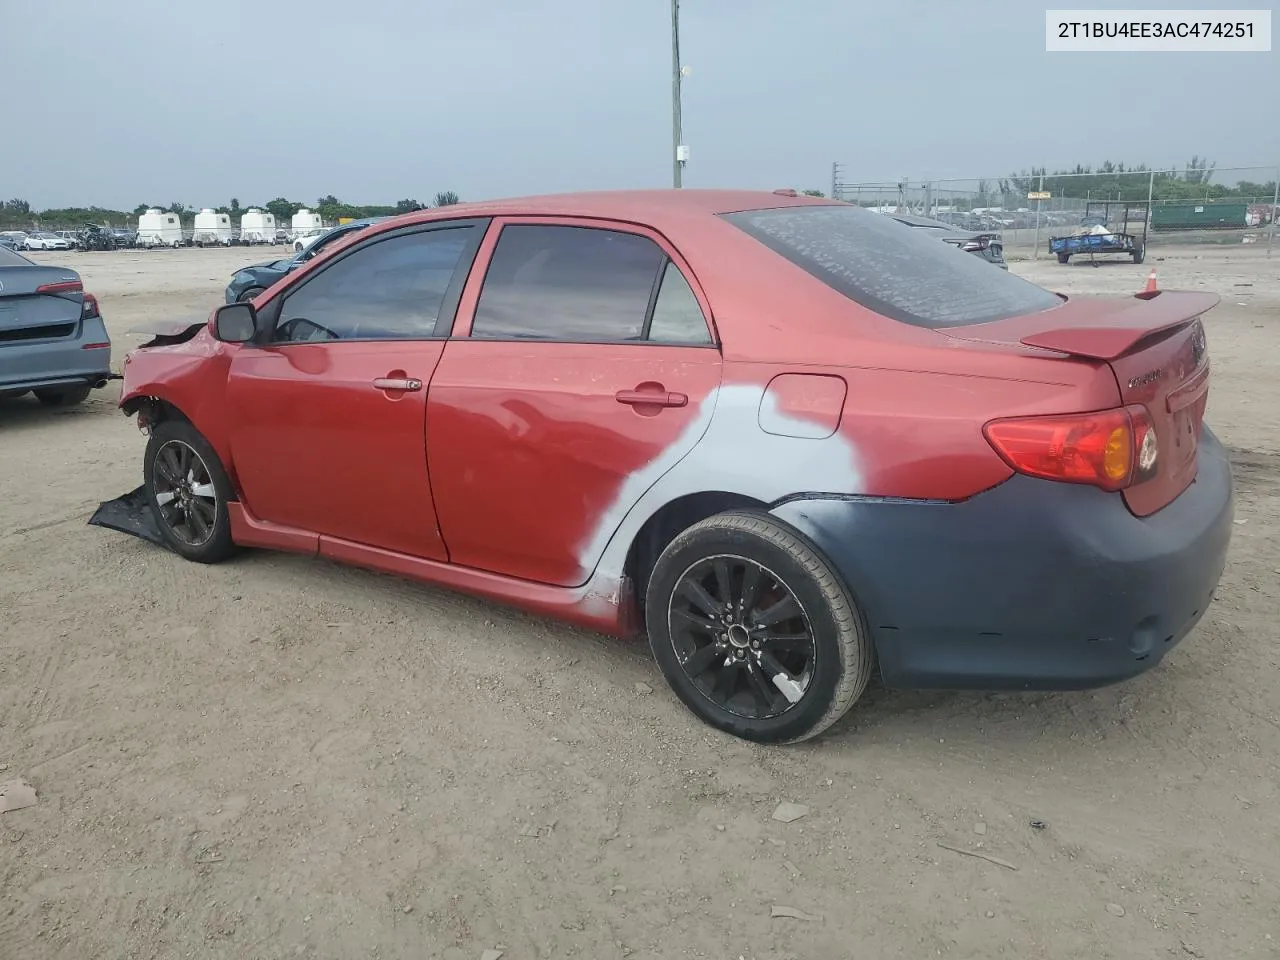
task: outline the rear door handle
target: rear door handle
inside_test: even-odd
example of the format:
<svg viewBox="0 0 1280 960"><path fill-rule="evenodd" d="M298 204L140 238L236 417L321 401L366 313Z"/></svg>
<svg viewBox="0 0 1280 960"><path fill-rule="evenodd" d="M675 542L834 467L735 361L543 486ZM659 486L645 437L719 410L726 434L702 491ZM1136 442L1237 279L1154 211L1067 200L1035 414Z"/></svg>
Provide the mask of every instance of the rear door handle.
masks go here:
<svg viewBox="0 0 1280 960"><path fill-rule="evenodd" d="M685 394L673 392L641 391L629 390L616 392L615 397L617 402L628 405L639 406L683 407L688 404L688 398Z"/></svg>
<svg viewBox="0 0 1280 960"><path fill-rule="evenodd" d="M402 391L411 392L421 390L423 385L421 380L413 378L377 378L372 381L374 388L385 391Z"/></svg>

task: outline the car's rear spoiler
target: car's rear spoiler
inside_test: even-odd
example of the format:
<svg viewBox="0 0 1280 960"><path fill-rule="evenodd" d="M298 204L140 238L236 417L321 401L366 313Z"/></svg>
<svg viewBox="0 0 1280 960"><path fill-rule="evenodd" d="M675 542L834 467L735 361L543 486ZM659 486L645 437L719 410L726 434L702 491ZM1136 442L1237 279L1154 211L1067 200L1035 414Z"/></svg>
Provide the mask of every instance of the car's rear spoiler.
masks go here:
<svg viewBox="0 0 1280 960"><path fill-rule="evenodd" d="M1023 345L1101 361L1112 361L1126 354L1142 341L1152 336L1186 325L1216 305L1220 299L1217 294L1192 292L1162 292L1136 295L1132 305L1100 317L1096 316L1099 303L1086 301L1073 301L1059 309L1082 308L1095 315L1087 318L1081 316L1082 323L1031 333L1019 339Z"/></svg>

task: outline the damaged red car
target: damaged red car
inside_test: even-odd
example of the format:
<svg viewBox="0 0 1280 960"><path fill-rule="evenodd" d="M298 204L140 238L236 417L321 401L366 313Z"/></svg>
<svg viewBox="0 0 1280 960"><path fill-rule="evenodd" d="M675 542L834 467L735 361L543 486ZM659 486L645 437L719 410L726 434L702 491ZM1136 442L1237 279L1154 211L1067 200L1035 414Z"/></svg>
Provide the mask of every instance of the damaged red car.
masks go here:
<svg viewBox="0 0 1280 960"><path fill-rule="evenodd" d="M688 190L571 195L452 206L393 218L370 228L246 302L220 306L205 323L155 339L126 358L121 406L148 434L135 526L191 561L221 562L243 547L314 554L469 592L616 635L646 634L671 689L702 721L752 741L793 742L819 734L857 702L876 667L888 687L1072 690L1123 681L1157 664L1202 618L1222 573L1232 524L1232 479L1223 447L1203 421L1210 374L1202 318L1217 298L1175 291L1108 300L1059 296L854 205L784 194Z"/></svg>

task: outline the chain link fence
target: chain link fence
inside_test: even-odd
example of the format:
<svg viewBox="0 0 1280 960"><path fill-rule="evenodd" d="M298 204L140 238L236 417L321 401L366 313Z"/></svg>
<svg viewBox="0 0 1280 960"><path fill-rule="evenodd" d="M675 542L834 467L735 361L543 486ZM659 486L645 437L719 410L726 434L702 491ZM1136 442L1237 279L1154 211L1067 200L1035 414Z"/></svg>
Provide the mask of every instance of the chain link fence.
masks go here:
<svg viewBox="0 0 1280 960"><path fill-rule="evenodd" d="M1263 245L1270 255L1276 243L1279 172L1277 166L1146 171L1110 170L1057 174L1035 172L986 178L860 182L848 176L851 165L833 164L832 197L885 213L910 213L950 223L962 230L1000 233L1009 260L1050 257L1050 239L1100 232L1122 238L1109 246L1157 250L1178 245Z"/></svg>

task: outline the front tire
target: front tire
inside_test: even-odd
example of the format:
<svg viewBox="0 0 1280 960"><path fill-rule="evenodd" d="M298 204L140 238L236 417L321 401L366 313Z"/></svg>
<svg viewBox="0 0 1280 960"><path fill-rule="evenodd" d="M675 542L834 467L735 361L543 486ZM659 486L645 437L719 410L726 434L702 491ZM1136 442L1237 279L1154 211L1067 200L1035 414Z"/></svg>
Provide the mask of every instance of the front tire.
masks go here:
<svg viewBox="0 0 1280 960"><path fill-rule="evenodd" d="M44 405L52 407L61 407L74 406L84 402L89 397L91 389L88 385L78 387L55 389L43 389L35 391L36 399Z"/></svg>
<svg viewBox="0 0 1280 960"><path fill-rule="evenodd" d="M237 302L246 302L251 300L263 293L265 288L255 286L245 289L237 298Z"/></svg>
<svg viewBox="0 0 1280 960"><path fill-rule="evenodd" d="M231 484L214 450L191 424L182 420L164 420L154 428L146 448L144 463L144 484L147 497L165 541L176 553L188 560L204 563L218 563L234 553L227 505L233 494Z"/></svg>
<svg viewBox="0 0 1280 960"><path fill-rule="evenodd" d="M716 515L685 530L662 552L649 581L646 598L646 621L653 654L673 691L695 715L712 726L753 742L793 743L817 736L843 716L861 695L870 678L875 655L860 612L829 564L807 538L763 512L737 511Z"/></svg>

